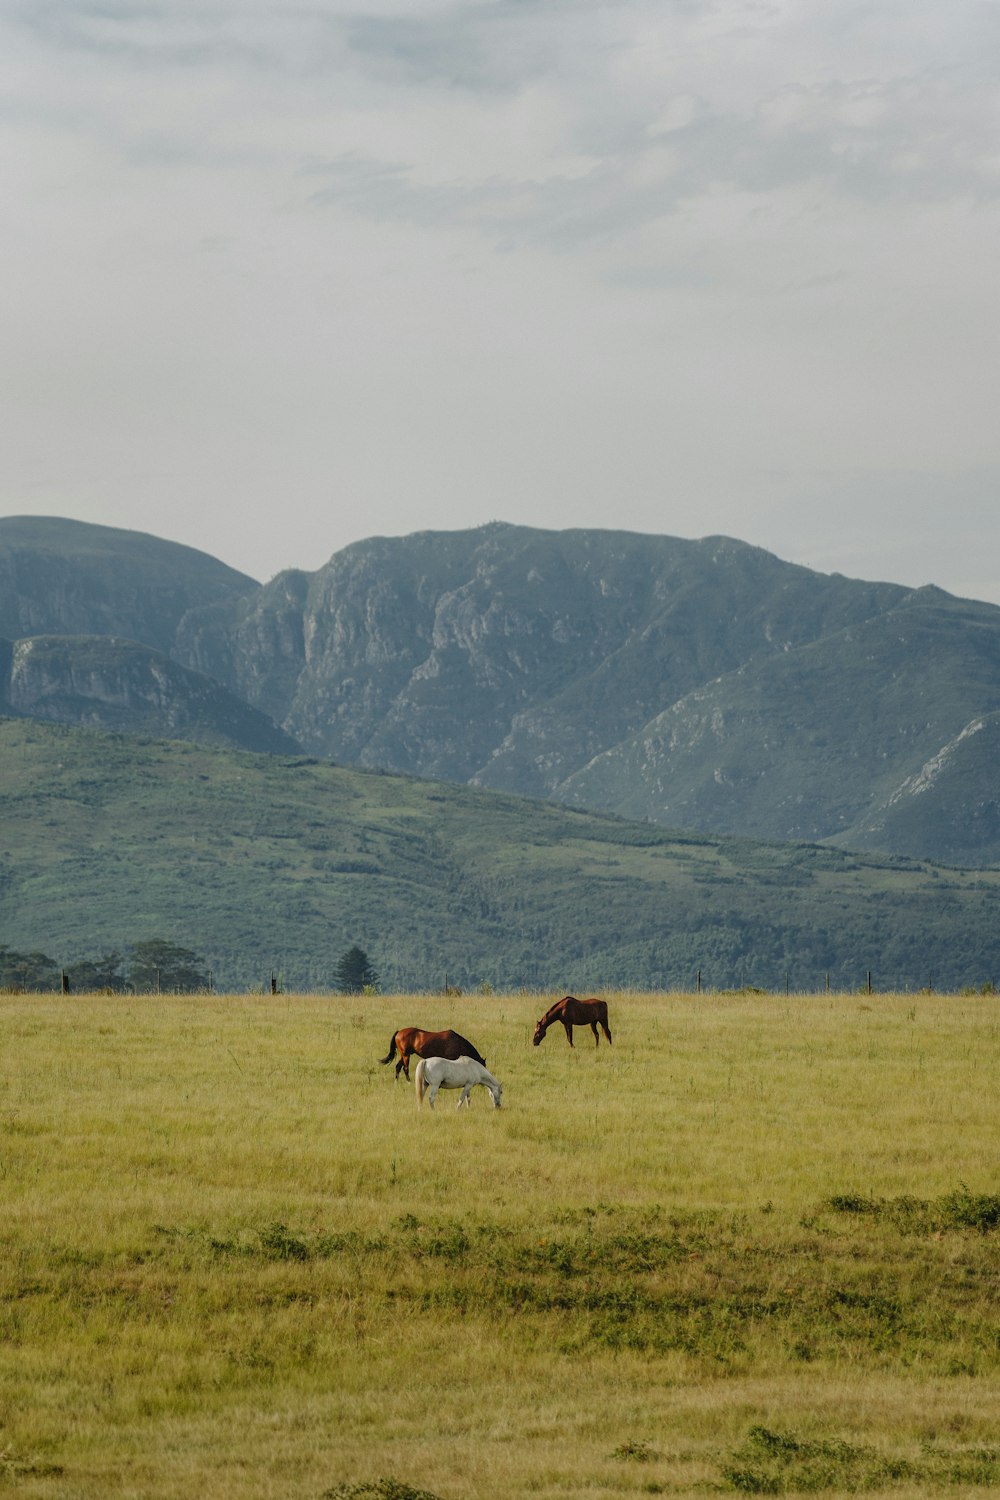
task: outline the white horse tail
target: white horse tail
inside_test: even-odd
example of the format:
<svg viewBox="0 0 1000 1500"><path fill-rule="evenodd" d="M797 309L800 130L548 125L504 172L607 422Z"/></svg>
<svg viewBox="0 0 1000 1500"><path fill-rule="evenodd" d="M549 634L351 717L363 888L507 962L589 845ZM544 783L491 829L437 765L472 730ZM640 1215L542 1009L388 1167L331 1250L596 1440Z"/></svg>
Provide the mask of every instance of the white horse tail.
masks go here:
<svg viewBox="0 0 1000 1500"><path fill-rule="evenodd" d="M424 1083L425 1061L423 1058L419 1058L416 1065L415 1074L415 1081L416 1097L418 1108L422 1105L424 1093Z"/></svg>

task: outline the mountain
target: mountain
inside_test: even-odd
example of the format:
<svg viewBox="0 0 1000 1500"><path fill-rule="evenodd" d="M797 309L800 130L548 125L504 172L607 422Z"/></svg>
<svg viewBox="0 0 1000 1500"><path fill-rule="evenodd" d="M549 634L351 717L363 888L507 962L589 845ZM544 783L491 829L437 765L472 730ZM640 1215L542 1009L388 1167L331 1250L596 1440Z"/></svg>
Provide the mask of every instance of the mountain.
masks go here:
<svg viewBox="0 0 1000 1500"><path fill-rule="evenodd" d="M261 712L244 703L213 680L181 666L164 654L140 644L111 637L82 635L73 637L38 636L13 642L0 640L0 713L114 729L155 737L166 736L271 753L295 753L299 748L294 740Z"/></svg>
<svg viewBox="0 0 1000 1500"><path fill-rule="evenodd" d="M1000 715L990 714L973 720L880 803L876 802L852 831L852 843L859 849L893 848L902 853L915 853L932 843L943 860L956 864L979 865L996 864L1000 838L1000 793L997 788L997 768L1000 763Z"/></svg>
<svg viewBox="0 0 1000 1500"><path fill-rule="evenodd" d="M280 754L298 750L296 740L255 707L239 699L218 681L187 668L174 654L179 629L190 610L259 590L256 581L193 549L139 533L52 518L14 517L0 519L0 712L152 735L167 735Z"/></svg>
<svg viewBox="0 0 1000 1500"><path fill-rule="evenodd" d="M308 750L354 763L536 795L551 795L568 776L708 679L869 617L905 596L904 589L820 578L761 551L722 539L694 542L610 532L548 532L497 524L471 531L373 540L346 548L315 574L285 574L255 595L188 617L177 647L192 667L212 672L285 725Z"/></svg>
<svg viewBox="0 0 1000 1500"><path fill-rule="evenodd" d="M992 738L971 728L1000 712L1000 609L943 592L820 574L733 539L684 540L611 531L545 531L496 523L475 530L372 539L345 548L316 571L288 570L262 586L198 553L131 533L61 522L0 521L0 580L13 580L0 619L9 635L123 635L165 654L263 715L308 753L351 764L543 798L706 833L835 843L978 865L1000 863L996 761L982 751ZM110 722L78 695L49 699L69 722ZM136 728L152 727L138 698Z"/></svg>
<svg viewBox="0 0 1000 1500"><path fill-rule="evenodd" d="M0 517L0 637L11 639L41 635L107 635L138 641L171 654L181 619L194 606L256 590L258 583L202 552L140 533L56 518L38 517Z"/></svg>
<svg viewBox="0 0 1000 1500"><path fill-rule="evenodd" d="M981 778L971 799L969 783L925 775L923 770L1000 702L1000 611L954 598L928 587L905 595L895 606L859 623L720 677L678 700L639 732L593 760L556 789L560 797L575 804L606 807L626 816L758 837L821 840L868 848L878 833L885 848L923 854L928 843L942 859L995 859L1000 845L985 837L976 805L1000 793L994 764L982 758L975 769ZM911 817L905 846L896 842L900 824L880 816L919 778L923 800ZM934 821L938 832L923 841L916 823Z"/></svg>
<svg viewBox="0 0 1000 1500"><path fill-rule="evenodd" d="M347 548L316 573L285 573L255 594L189 613L178 638L178 653L270 714L310 751L343 761L536 796L666 824L768 839L825 840L982 864L1000 861L1000 843L978 810L999 794L994 766L983 759L974 791L949 776L929 782L903 836L900 820L878 812L980 716L1000 710L1000 608L922 589L824 576L728 538L694 541L594 531L545 532L496 524L475 531L372 540Z"/></svg>
<svg viewBox="0 0 1000 1500"><path fill-rule="evenodd" d="M1000 871L972 872L824 847L699 837L483 790L334 766L311 758L252 754L179 741L155 741L28 720L0 719L0 801L5 839L0 856L0 936L10 949L43 952L62 966L157 937L195 951L220 988L265 984L274 968L291 988L329 989L338 959L353 943L364 948L387 989L440 990L444 985L581 989L694 986L699 970L706 989L751 984L777 988L865 987L869 970L876 988L981 986L1000 974Z"/></svg>

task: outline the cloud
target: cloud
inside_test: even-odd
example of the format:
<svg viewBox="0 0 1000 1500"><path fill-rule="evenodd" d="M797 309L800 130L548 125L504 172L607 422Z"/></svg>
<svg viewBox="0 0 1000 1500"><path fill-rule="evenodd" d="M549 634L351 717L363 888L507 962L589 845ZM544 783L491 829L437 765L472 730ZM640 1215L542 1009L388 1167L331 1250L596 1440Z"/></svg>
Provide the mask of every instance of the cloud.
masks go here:
<svg viewBox="0 0 1000 1500"><path fill-rule="evenodd" d="M152 132L163 155L172 136L181 160L199 143L208 158L221 136L238 165L248 150L282 152L289 176L327 160L329 181L311 200L414 222L477 223L492 236L499 225L563 246L656 219L692 197L724 188L761 195L797 184L814 186L844 200L994 198L1000 185L1000 154L994 146L996 86L988 60L1000 35L997 7L952 0L946 23L926 0L886 0L872 6L806 3L792 7L732 0L622 0L593 8L564 0L467 0L463 3L377 6L363 12L344 5L236 5L228 1L148 4L20 0L3 26L49 75L48 108L71 108L76 128L115 119L119 134L129 131L129 107L140 87L155 92L135 116L134 133ZM512 150L485 142L512 133Z"/></svg>
<svg viewBox="0 0 1000 1500"><path fill-rule="evenodd" d="M5 246L3 383L13 437L0 467L0 498L21 509L23 476L45 480L46 505L116 503L113 522L130 513L138 475L181 476L195 522L227 483L265 508L273 487L299 484L327 525L330 493L387 498L369 526L360 501L348 506L351 534L454 523L471 514L594 524L740 533L778 549L817 469L831 476L796 546L803 562L821 514L843 482L865 527L880 483L944 492L951 469L995 474L994 328L1000 150L995 143L1000 6L989 0L312 0L12 0L0 8L5 85L0 105L0 224ZM146 483L169 518L180 514L174 477ZM339 542L333 533L314 547L279 559L311 565ZM778 490L785 508L765 536L755 528ZM245 553L234 561L263 577L268 560ZM885 546L899 545L899 499ZM274 524L293 527L290 500ZM150 513L143 529L170 531Z"/></svg>

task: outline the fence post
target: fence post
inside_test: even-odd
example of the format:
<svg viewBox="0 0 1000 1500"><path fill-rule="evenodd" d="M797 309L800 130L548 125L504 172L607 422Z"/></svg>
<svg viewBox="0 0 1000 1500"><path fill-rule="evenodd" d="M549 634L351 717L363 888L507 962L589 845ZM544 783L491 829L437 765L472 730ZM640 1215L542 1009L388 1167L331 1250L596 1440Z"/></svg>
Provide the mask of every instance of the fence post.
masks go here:
<svg viewBox="0 0 1000 1500"><path fill-rule="evenodd" d="M65 971L61 971L61 993L65 995L70 993L70 985L68 977Z"/></svg>
<svg viewBox="0 0 1000 1500"><path fill-rule="evenodd" d="M275 973L272 969L270 977L270 994L275 995L277 991L277 982Z"/></svg>
<svg viewBox="0 0 1000 1500"><path fill-rule="evenodd" d="M872 992L872 976L871 971L867 971L867 992L870 996Z"/></svg>
<svg viewBox="0 0 1000 1500"><path fill-rule="evenodd" d="M702 977L701 970L698 968L696 979L696 992L700 995L702 988Z"/></svg>

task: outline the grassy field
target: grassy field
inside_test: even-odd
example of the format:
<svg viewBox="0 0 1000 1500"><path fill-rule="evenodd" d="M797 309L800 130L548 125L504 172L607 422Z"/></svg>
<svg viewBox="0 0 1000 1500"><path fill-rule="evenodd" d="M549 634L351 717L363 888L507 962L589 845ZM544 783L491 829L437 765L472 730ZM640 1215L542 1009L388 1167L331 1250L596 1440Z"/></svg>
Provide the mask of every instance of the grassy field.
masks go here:
<svg viewBox="0 0 1000 1500"><path fill-rule="evenodd" d="M19 1496L405 1500L809 1492L960 1496L999 1487L1000 1004L991 996L610 996L613 1050L579 1032L572 1052L558 1029L533 1050L530 1029L551 996L484 998L0 997L0 1482ZM434 1112L416 1110L413 1090L378 1064L397 1025L455 1026L477 1043L506 1090L499 1114L480 1089L460 1115L443 1093Z"/></svg>

